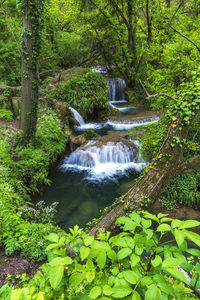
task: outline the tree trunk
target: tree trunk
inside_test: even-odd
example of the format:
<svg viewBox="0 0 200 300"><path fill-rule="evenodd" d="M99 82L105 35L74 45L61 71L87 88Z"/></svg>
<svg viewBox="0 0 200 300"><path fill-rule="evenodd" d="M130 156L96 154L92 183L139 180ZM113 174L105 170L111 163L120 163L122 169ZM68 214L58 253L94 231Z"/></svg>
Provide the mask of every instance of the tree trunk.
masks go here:
<svg viewBox="0 0 200 300"><path fill-rule="evenodd" d="M90 234L96 235L100 228L103 228L114 233L116 228L115 227L115 222L118 217L125 215L127 207L136 210L140 207L142 203L145 203L147 199L154 201L158 198L162 190L167 183L172 177L177 175L185 171L188 166L191 170L200 167L200 156L186 161L183 156L183 143L174 143L173 138L175 137L180 139L180 141L186 138L189 130L189 125L183 126L182 130L179 130L179 126L181 123L181 119L178 119L176 127L169 125L168 131L159 153L156 160L141 178L139 178L136 182L124 196L122 200L116 203L112 209L107 213L103 217L91 230Z"/></svg>
<svg viewBox="0 0 200 300"><path fill-rule="evenodd" d="M33 25L32 21L30 8L27 3L23 15L23 46L21 67L22 79L22 102L20 124L20 128L23 132L23 135L25 143L29 141L34 136L36 128L37 117L38 95L38 91L37 84L34 85L35 82L37 82L37 67L32 65L33 49L33 45L35 37L32 30Z"/></svg>

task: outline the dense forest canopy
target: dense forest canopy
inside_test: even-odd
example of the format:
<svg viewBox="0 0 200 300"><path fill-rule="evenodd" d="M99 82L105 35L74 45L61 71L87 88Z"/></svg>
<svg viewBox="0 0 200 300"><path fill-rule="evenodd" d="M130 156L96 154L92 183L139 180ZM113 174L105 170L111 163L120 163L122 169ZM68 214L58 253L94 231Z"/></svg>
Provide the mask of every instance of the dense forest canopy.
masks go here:
<svg viewBox="0 0 200 300"><path fill-rule="evenodd" d="M200 298L200 235L194 231L199 228L200 190L200 32L200 0L119 0L0 0L0 202L0 252L4 258L0 262L4 267L11 254L21 263L20 256L33 265L30 259L44 263L32 279L21 275L6 277L6 267L0 273L0 298L13 300L86 299L124 299L136 300L195 299ZM92 152L104 158L101 151L105 148L112 152L113 147L124 143L124 148L118 148L114 154L129 149L127 156L136 155L135 164L146 165L139 178L130 183L125 194L120 197L84 230L76 226L67 233L54 223L55 203L48 207L42 200L35 205L30 198L44 185L51 184L48 175L49 168L68 153L69 161L72 155L81 167L91 166ZM118 90L123 82L123 97L129 100L128 109L144 109L142 116L122 117L123 107L113 105L108 96L109 85L114 84ZM192 214L198 214L197 220L179 220L170 218L164 209L176 209L184 206L192 208ZM130 126L132 122L143 129L137 131L132 126L128 134L121 131L114 134L113 126L122 125ZM158 201L162 201L157 216L146 210ZM106 132L103 137L94 130L101 126ZM94 70L106 69L106 77ZM82 124L85 131L76 131ZM158 117L152 121L144 116ZM79 149L82 156L76 158ZM86 210L84 202L80 210ZM142 121L150 126L141 126ZM73 143L78 150L73 152Z"/></svg>

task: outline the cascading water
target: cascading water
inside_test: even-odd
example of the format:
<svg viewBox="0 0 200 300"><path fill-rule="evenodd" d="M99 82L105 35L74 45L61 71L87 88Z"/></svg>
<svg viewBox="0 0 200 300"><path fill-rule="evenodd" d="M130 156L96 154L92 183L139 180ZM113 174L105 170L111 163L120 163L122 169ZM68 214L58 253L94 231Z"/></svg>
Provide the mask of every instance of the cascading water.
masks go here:
<svg viewBox="0 0 200 300"><path fill-rule="evenodd" d="M139 171L144 167L145 163L139 163L136 148L135 150L134 144L128 146L121 142L113 143L115 142L109 142L102 146L97 146L94 141L91 141L84 146L79 148L75 151L67 158L64 161L60 169L67 170L72 169L79 172L82 171L88 171L88 179L97 180L101 180L107 178L114 178L115 175L122 176L126 175L130 170L134 169Z"/></svg>
<svg viewBox="0 0 200 300"><path fill-rule="evenodd" d="M70 107L69 108L69 109L72 113L73 114L75 119L76 119L77 123L78 121L80 125L81 126L85 124L85 122L83 118L74 108Z"/></svg>
<svg viewBox="0 0 200 300"><path fill-rule="evenodd" d="M107 80L108 84L108 93L109 101L113 103L115 103L126 102L125 97L125 92L126 84L125 80L124 80L120 78L116 78L114 79L109 79Z"/></svg>

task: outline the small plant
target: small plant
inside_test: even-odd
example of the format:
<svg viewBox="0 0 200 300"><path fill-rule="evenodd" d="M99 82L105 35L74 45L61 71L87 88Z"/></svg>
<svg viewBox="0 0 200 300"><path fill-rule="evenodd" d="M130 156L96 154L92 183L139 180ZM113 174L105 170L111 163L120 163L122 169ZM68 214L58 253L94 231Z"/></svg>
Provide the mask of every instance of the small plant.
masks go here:
<svg viewBox="0 0 200 300"><path fill-rule="evenodd" d="M11 111L3 109L0 109L0 119L7 121L13 121L13 113Z"/></svg>
<svg viewBox="0 0 200 300"><path fill-rule="evenodd" d="M88 140L92 139L95 135L95 130L92 128L88 129L84 132L85 139L86 138Z"/></svg>
<svg viewBox="0 0 200 300"><path fill-rule="evenodd" d="M198 189L199 181L199 175L198 175L200 172L196 172L196 176L191 174L186 174L180 175L172 179L166 186L163 190L162 193L161 201L167 209L172 210L180 206L186 205L191 207L198 208L200 205L200 193Z"/></svg>

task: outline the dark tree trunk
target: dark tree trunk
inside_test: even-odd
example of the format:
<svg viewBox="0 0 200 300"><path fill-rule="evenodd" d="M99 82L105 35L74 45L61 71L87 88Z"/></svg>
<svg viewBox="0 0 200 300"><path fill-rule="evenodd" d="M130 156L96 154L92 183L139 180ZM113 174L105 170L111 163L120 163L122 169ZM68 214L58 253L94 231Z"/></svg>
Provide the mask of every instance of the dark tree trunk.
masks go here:
<svg viewBox="0 0 200 300"><path fill-rule="evenodd" d="M181 139L180 140L186 139L188 132L190 126L186 125L179 131L179 126L181 123L181 119L179 119L175 128L173 128L170 124L164 141L161 148L157 159L148 171L137 181L123 197L123 202L121 201L115 204L113 208L107 213L103 217L95 226L91 229L90 234L97 234L99 228L104 228L109 231L113 233L115 232L115 222L117 218L121 216L126 214L126 209L127 205L133 209L136 210L148 199L155 201L159 196L163 188L170 179L174 176L186 171L187 167L188 169L193 170L200 167L200 155L194 158L186 161L183 156L183 144L173 143L173 136Z"/></svg>
<svg viewBox="0 0 200 300"><path fill-rule="evenodd" d="M37 118L38 95L38 91L37 84L33 84L37 82L37 67L33 65L32 59L33 55L33 45L35 37L33 33L32 27L34 25L32 21L30 8L27 3L23 15L23 46L21 67L22 79L22 102L20 124L20 128L23 132L24 142L28 142L35 134Z"/></svg>

